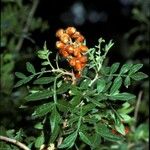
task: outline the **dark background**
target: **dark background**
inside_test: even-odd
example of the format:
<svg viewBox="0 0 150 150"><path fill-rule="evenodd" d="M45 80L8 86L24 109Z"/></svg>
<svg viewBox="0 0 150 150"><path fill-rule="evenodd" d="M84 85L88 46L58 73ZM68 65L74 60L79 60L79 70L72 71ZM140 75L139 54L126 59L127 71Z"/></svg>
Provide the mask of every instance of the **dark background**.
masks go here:
<svg viewBox="0 0 150 150"><path fill-rule="evenodd" d="M131 12L133 5L131 0L95 0L89 1L91 0L76 0L65 0L61 1L57 0L41 0L36 12L35 16L41 16L43 20L47 20L49 25L49 31L47 31L43 34L42 35L37 32L33 34L33 37L36 41L38 45L42 46L42 45L46 39L48 45L51 49L55 48L55 43L56 39L55 36L55 32L60 28L65 28L69 26L73 26L77 28L85 37L87 41L87 46L91 47L97 44L98 38L102 37L107 41L111 39L115 42L114 50L113 51L111 57L116 60L120 61L120 54L118 54L118 51L120 51L120 41L124 34L137 24L138 23L134 20L133 20L131 16Z"/></svg>

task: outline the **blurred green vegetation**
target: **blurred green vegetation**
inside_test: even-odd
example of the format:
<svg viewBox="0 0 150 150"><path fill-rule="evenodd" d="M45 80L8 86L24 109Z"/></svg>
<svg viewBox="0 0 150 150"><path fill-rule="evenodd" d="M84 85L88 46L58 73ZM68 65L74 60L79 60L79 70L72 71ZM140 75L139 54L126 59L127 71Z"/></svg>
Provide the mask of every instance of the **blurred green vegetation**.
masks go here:
<svg viewBox="0 0 150 150"><path fill-rule="evenodd" d="M24 87L17 89L13 89L15 83L15 79L14 72L16 68L21 68L26 60L28 59L32 60L34 57L32 49L32 46L37 47L33 38L32 37L32 33L36 30L37 30L42 33L44 31L48 29L48 23L44 21L43 22L41 18L34 17L35 12L39 1L34 1L27 4L24 4L22 0L11 1L7 0L2 0L1 23L1 53L0 57L1 65L0 77L1 82L0 83L1 87L0 104L0 117L1 115L0 124L2 125L8 129L11 128L18 128L15 123L20 124L18 123L24 119L21 113L18 112L24 96L26 93L26 88ZM28 44L23 44L25 43L30 43Z"/></svg>

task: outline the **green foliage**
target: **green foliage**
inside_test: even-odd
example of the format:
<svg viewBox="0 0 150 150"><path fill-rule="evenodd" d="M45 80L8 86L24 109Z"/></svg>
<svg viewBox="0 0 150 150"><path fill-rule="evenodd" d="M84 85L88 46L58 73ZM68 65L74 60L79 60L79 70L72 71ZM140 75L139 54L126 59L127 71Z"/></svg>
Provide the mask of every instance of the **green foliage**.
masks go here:
<svg viewBox="0 0 150 150"><path fill-rule="evenodd" d="M9 53L3 53L3 55L2 53L0 57L1 63L1 69L0 73L1 79L1 92L5 93L6 94L10 94L12 92L14 81L14 75L12 73L15 63L13 59L12 60L13 56L13 55Z"/></svg>
<svg viewBox="0 0 150 150"><path fill-rule="evenodd" d="M4 1L2 2L4 6L1 15L1 38L2 36L1 43L1 47L5 47L12 52L14 51L16 47L16 43L18 42L18 39L24 37L24 38L30 40L31 42L35 42L34 41L30 36L30 32L31 32L37 29L46 30L48 27L47 22L43 22L41 18L33 18L31 15L31 13L32 3L28 4L30 5L24 5L22 0L16 0L18 1L13 1L11 4L10 1ZM27 20L29 20L29 17L31 18L32 20L27 24ZM26 32L27 25L31 27L28 28L28 32ZM19 26L18 23L18 19L19 21ZM30 12L30 16L29 15L29 11ZM25 26L26 24L26 28Z"/></svg>
<svg viewBox="0 0 150 150"><path fill-rule="evenodd" d="M25 75L19 72L16 72L16 76L20 79L15 86L17 87L22 84L27 84L31 87L35 85L39 86L36 91L30 90L31 94L25 97L26 103L29 106L31 101L36 106L32 115L35 118L41 118L42 122L37 123L34 128L41 130L41 135L35 140L35 147L40 148L44 144L50 145L53 143L58 149L74 147L78 140L88 145L93 149L99 147L101 143L100 139L112 142L117 142L124 141L126 133L124 122L129 125L133 119L129 114L133 109L132 103L137 97L127 91L122 90L122 87L130 87L133 79L135 81L147 78L146 74L138 72L142 66L142 64L135 64L127 63L121 66L120 63L115 63L110 66L104 66L104 61L107 53L113 44L110 42L104 46L100 44L106 42L100 37L99 44L96 48L92 48L86 53L89 57L89 63L87 66L88 72L84 72L80 79L74 78L74 73L59 67L59 60L56 61L56 68L54 67L49 59L50 52L47 48L45 43L43 50L38 51L38 57L44 61L44 65L48 65L50 69L43 69L39 72L37 72L32 64L28 62L26 64L26 68L30 75ZM114 134L111 130L115 130L121 135ZM71 80L64 80L64 77L69 77ZM37 101L41 101L37 107L36 105ZM41 66L43 66L43 62L41 62ZM121 101L122 105L118 105Z"/></svg>
<svg viewBox="0 0 150 150"><path fill-rule="evenodd" d="M99 134L107 140L114 141L124 140L123 139L123 138L113 134L112 132L111 134L111 130L110 132L106 125L102 124L99 123L96 127L96 133Z"/></svg>
<svg viewBox="0 0 150 150"><path fill-rule="evenodd" d="M14 73L16 69L19 70L24 67L24 63L29 57L30 61L33 56L31 50L30 44L35 44L38 46L36 42L32 38L33 32L38 29L40 33L48 28L47 22L44 21L40 18L34 17L38 3L35 1L28 1L25 5L25 2L21 0L2 0L1 3L2 6L1 11L1 35L0 44L1 48L0 61L1 61L0 66L0 80L1 80L0 84L1 88L0 97L0 117L1 115L0 123L0 127L2 130L0 134L17 140L24 143L31 149L35 140L34 136L27 136L25 132L29 130L21 130L23 129L18 130L22 126L29 116L28 117L29 110L24 110L20 113L19 108L24 99L27 94L27 90L25 86L19 87L19 86L23 85L27 83L33 79L35 71L33 67L29 62L27 65L27 69L31 75L30 78L23 73L18 72ZM19 148L12 144L7 144L7 142L2 142L0 139L0 149L19 150ZM17 77L21 80L14 86L16 78ZM24 48L24 41L31 43ZM17 90L13 87L18 87ZM27 106L21 106L25 108ZM6 129L2 128L5 127Z"/></svg>

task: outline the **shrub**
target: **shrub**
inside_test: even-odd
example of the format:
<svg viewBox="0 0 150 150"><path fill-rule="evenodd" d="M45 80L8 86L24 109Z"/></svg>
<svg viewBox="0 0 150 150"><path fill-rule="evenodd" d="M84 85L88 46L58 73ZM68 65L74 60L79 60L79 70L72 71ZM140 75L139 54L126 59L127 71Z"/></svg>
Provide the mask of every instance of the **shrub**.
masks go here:
<svg viewBox="0 0 150 150"><path fill-rule="evenodd" d="M56 35L59 39L56 44L57 48L59 49L55 59L50 60L52 52L48 49L45 42L43 49L36 52L41 61L40 71L29 62L26 63L26 67L28 74L26 75L20 72L16 72L15 74L19 79L15 86L16 88L24 84L28 84L28 90L29 94L25 97L25 102L23 108L33 107L32 119L36 120L34 128L39 131L37 136L30 138L30 140L25 140L29 148L46 149L66 149L74 147L77 149L81 149L85 147L93 149L97 149L105 143L114 142L119 144L123 143L130 132L133 132L131 126L134 121L134 118L132 114L134 107L134 103L136 99L135 95L129 92L131 86L134 81L138 81L148 77L147 75L139 71L143 65L139 64L126 63L122 65L118 62L114 63L107 67L104 62L107 56L107 54L113 45L112 40L107 43L102 37L98 41L98 45L92 48L88 48L85 41L84 36L79 33L75 28L68 28L65 30L59 30ZM23 131L20 129L18 134L24 135Z"/></svg>

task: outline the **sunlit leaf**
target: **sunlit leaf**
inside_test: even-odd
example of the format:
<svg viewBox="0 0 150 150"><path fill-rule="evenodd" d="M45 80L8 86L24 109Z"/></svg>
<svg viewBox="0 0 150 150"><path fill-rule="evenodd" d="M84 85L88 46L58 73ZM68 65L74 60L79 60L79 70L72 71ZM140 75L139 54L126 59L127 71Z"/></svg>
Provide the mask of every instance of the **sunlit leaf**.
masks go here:
<svg viewBox="0 0 150 150"><path fill-rule="evenodd" d="M56 107L54 107L50 117L51 133L52 132L53 134L55 127L56 126L60 123L61 118L60 115L57 110Z"/></svg>
<svg viewBox="0 0 150 150"><path fill-rule="evenodd" d="M123 135L127 134L125 132L125 128L123 124L124 123L118 123L120 124L115 124L115 129L120 133Z"/></svg>
<svg viewBox="0 0 150 150"><path fill-rule="evenodd" d="M28 101L35 101L49 98L49 97L53 96L53 91L51 90L44 90L42 91L41 91L34 93L31 94L24 98Z"/></svg>
<svg viewBox="0 0 150 150"><path fill-rule="evenodd" d="M120 70L120 74L124 74L128 72L131 68L133 65L134 64L124 64L121 68Z"/></svg>
<svg viewBox="0 0 150 150"><path fill-rule="evenodd" d="M45 66L50 64L49 63L48 61L44 61L44 63L43 61L41 65Z"/></svg>
<svg viewBox="0 0 150 150"><path fill-rule="evenodd" d="M82 141L89 145L92 145L90 139L89 140L89 135L84 134L86 133L80 132L79 131L79 135Z"/></svg>
<svg viewBox="0 0 150 150"><path fill-rule="evenodd" d="M116 72L118 70L120 63L116 62L118 63L114 63L111 67L110 70L110 74L112 74Z"/></svg>
<svg viewBox="0 0 150 150"><path fill-rule="evenodd" d="M38 137L35 141L35 146L36 148L40 148L41 146L44 142L44 136L42 135Z"/></svg>
<svg viewBox="0 0 150 150"><path fill-rule="evenodd" d="M71 134L65 138L63 142L59 147L60 148L71 148L74 144L75 141L77 137L77 132L75 132Z"/></svg>
<svg viewBox="0 0 150 150"><path fill-rule="evenodd" d="M141 72L137 72L137 73L130 75L131 78L137 81L144 79L148 77L145 73Z"/></svg>
<svg viewBox="0 0 150 150"><path fill-rule="evenodd" d="M123 140L123 138L113 134L111 132L107 127L106 125L99 123L96 125L96 132L104 138L110 141L116 141L114 142L118 141Z"/></svg>
<svg viewBox="0 0 150 150"><path fill-rule="evenodd" d="M98 93L102 92L104 89L106 85L106 81L103 79L99 79L97 82L97 89Z"/></svg>
<svg viewBox="0 0 150 150"><path fill-rule="evenodd" d="M110 94L112 95L113 94L117 91L118 91L122 84L122 79L119 75L114 81L112 86L110 90Z"/></svg>
<svg viewBox="0 0 150 150"><path fill-rule="evenodd" d="M113 95L112 94L109 98L112 100L123 100L123 101L135 99L136 97L136 96L130 93L123 92L125 93L120 93Z"/></svg>
<svg viewBox="0 0 150 150"><path fill-rule="evenodd" d="M39 129L39 130L43 129L43 124L40 122L38 122L34 127L35 129Z"/></svg>
<svg viewBox="0 0 150 150"><path fill-rule="evenodd" d="M129 72L129 75L133 74L139 70L139 69L143 67L143 64L136 64L132 66Z"/></svg>

